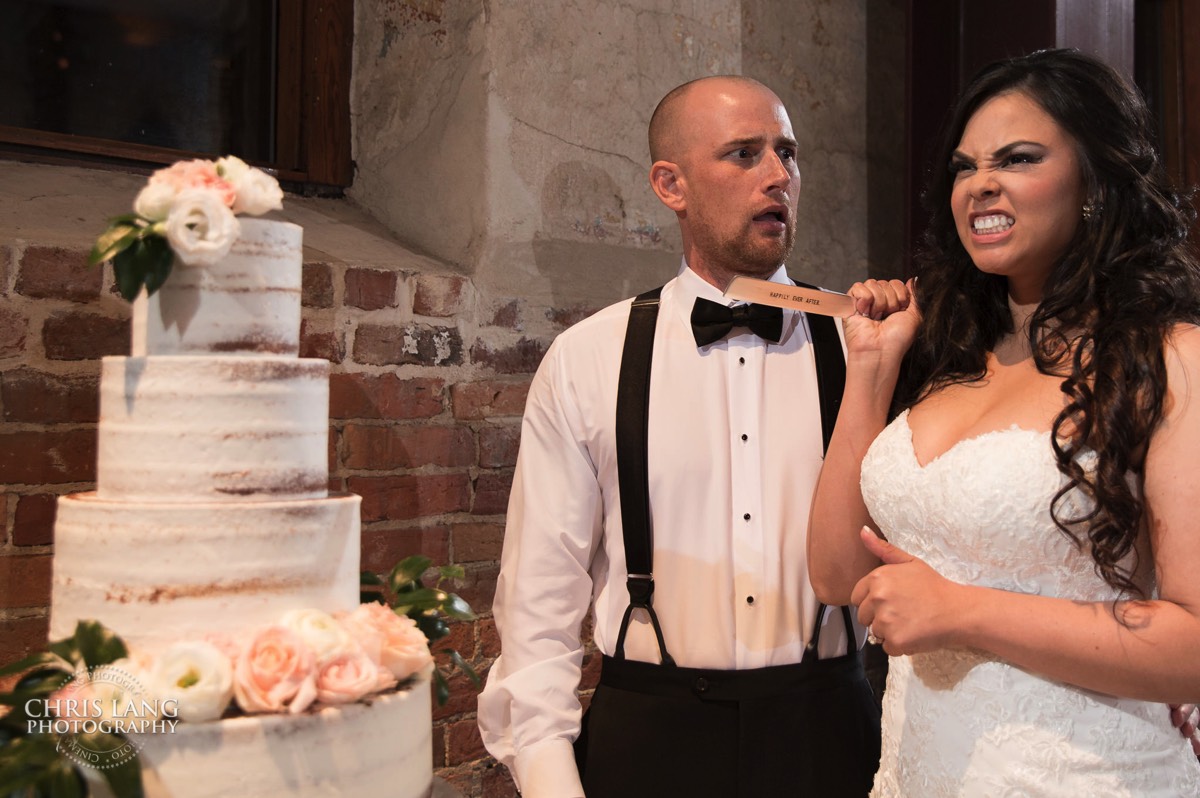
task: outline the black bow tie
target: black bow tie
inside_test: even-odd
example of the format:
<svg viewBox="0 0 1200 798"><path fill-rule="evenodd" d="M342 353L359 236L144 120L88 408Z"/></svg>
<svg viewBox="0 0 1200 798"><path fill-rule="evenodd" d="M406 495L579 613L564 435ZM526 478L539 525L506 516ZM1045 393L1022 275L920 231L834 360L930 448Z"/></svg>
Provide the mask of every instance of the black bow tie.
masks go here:
<svg viewBox="0 0 1200 798"><path fill-rule="evenodd" d="M697 346L704 346L720 340L735 327L746 327L765 340L776 342L781 338L783 325L782 310L776 307L756 304L749 304L730 307L702 298L697 298L691 314L691 325Z"/></svg>

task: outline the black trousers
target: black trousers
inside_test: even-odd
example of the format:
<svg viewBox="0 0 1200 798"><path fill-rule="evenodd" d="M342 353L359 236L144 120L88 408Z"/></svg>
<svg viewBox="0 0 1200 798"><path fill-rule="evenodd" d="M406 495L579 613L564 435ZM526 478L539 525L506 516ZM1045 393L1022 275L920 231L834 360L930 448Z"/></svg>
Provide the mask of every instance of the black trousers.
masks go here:
<svg viewBox="0 0 1200 798"><path fill-rule="evenodd" d="M718 671L672 667L604 657L601 677L574 748L587 798L774 798L778 796L811 796L815 798L864 798L869 793L880 752L880 717L857 653L834 659L743 671Z"/></svg>

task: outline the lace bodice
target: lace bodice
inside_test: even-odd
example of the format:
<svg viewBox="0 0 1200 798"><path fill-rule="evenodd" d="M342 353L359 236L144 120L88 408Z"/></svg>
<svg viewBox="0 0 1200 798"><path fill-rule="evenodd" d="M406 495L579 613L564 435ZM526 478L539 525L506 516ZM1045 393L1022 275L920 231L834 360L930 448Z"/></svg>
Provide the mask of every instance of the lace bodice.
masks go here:
<svg viewBox="0 0 1200 798"><path fill-rule="evenodd" d="M989 798L993 796L1134 797L1200 796L1200 766L1171 723L1165 705L1112 698L1041 678L974 651L944 651L909 657L893 657L884 702L882 759L872 795L876 798ZM1055 527L1049 512L1051 500L1064 481L1054 462L1048 434L1014 427L964 440L924 466L917 461L905 412L874 441L862 466L862 493L872 516L892 543L919 557L951 580L1011 591L1097 601L1115 598L1115 591L1096 575L1088 551L1080 551Z"/></svg>

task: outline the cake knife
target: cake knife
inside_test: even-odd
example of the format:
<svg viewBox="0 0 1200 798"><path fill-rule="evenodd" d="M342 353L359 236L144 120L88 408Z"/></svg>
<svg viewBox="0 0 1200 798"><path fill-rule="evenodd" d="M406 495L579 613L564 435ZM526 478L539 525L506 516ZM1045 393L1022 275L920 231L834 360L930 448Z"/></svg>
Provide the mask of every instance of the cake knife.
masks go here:
<svg viewBox="0 0 1200 798"><path fill-rule="evenodd" d="M844 318L855 313L855 300L846 294L812 289L741 276L735 276L724 292L725 297L767 305Z"/></svg>

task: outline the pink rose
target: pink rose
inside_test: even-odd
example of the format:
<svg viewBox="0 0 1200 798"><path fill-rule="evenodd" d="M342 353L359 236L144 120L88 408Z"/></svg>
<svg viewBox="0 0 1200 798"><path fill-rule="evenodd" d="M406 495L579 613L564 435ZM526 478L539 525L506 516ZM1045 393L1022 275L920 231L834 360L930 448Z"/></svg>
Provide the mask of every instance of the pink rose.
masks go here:
<svg viewBox="0 0 1200 798"><path fill-rule="evenodd" d="M165 169L157 170L148 181L148 185L163 184L173 189L176 194L185 190L194 188L214 191L224 205L231 208L236 200L236 190L231 182L221 177L214 162L202 160L179 161Z"/></svg>
<svg viewBox="0 0 1200 798"><path fill-rule="evenodd" d="M239 658L234 671L234 695L239 706L248 713L281 712L286 707L290 713L297 714L307 708L316 697L314 654L297 634L280 626L270 626L259 630Z"/></svg>
<svg viewBox="0 0 1200 798"><path fill-rule="evenodd" d="M402 680L423 669L432 662L427 639L411 618L398 615L388 607L376 602L370 602L361 605L342 619L342 623L360 643L366 652L398 680Z"/></svg>
<svg viewBox="0 0 1200 798"><path fill-rule="evenodd" d="M371 693L380 690L380 668L360 649L355 649L338 656L323 667L318 674L316 680L317 700L324 704L341 704L352 703Z"/></svg>

